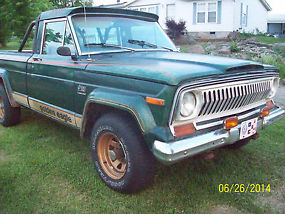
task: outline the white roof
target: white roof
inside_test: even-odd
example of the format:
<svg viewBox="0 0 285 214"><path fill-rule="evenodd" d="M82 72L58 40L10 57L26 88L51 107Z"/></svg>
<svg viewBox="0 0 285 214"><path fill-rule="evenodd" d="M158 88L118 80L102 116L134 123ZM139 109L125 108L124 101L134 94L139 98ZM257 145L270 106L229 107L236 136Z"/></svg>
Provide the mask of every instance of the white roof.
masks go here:
<svg viewBox="0 0 285 214"><path fill-rule="evenodd" d="M285 13L283 14L269 14L268 19L268 23L285 23Z"/></svg>

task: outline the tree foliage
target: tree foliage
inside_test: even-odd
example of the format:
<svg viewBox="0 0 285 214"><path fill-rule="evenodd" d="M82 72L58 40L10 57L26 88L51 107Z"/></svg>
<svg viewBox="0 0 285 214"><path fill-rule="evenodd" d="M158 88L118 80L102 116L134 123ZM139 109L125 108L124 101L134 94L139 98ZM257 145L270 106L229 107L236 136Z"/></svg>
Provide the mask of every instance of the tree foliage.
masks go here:
<svg viewBox="0 0 285 214"><path fill-rule="evenodd" d="M175 39L179 39L183 32L184 30L185 32L186 26L186 22L182 20L181 20L177 23L176 21L171 19L172 20L167 20L166 22L167 30L167 34L171 37L169 38Z"/></svg>
<svg viewBox="0 0 285 214"><path fill-rule="evenodd" d="M84 2L85 6L92 6L92 0L20 0L22 1L16 0L1 0L0 9L0 46L5 46L6 42L12 36L23 37L28 26L30 22L36 18L41 12L51 9L69 7L78 6L82 6Z"/></svg>
<svg viewBox="0 0 285 214"><path fill-rule="evenodd" d="M64 8L69 7L84 6L82 5L88 6L92 6L92 0L48 0L57 8Z"/></svg>

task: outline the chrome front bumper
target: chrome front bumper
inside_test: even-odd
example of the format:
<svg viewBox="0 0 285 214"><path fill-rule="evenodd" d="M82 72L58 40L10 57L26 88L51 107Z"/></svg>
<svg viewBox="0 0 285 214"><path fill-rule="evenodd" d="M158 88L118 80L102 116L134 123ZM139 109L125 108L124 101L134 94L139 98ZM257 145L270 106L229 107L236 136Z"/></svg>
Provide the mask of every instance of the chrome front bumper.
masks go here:
<svg viewBox="0 0 285 214"><path fill-rule="evenodd" d="M228 144L232 144L240 140L240 123L237 127L233 128L229 131L227 131L224 129L220 129L210 132L196 136L181 140L172 142L165 142L155 141L152 149L154 156L161 162L165 164L171 164L195 155L201 153L205 151L214 149ZM270 114L263 119L258 120L257 130L260 130L285 116L285 112L282 108L277 108L270 112Z"/></svg>

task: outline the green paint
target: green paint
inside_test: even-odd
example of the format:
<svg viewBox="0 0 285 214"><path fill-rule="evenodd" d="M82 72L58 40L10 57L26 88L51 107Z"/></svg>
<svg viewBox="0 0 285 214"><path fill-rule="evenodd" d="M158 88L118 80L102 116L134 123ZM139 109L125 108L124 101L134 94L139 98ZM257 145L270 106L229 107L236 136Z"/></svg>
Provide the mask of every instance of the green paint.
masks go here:
<svg viewBox="0 0 285 214"><path fill-rule="evenodd" d="M83 12L83 8L71 8L58 11L48 11L41 14L37 37L35 42L34 53L0 52L0 76L3 80L9 93L18 92L44 102L67 110L73 114L82 115L82 119L86 121L86 110L91 102L114 107L129 112L135 119L149 145L156 139L164 141L169 141L174 139L168 126L170 113L177 88L186 82L190 84L198 79L217 78L230 73L237 75L239 71L230 68L249 65L261 65L253 62L220 57L215 57L158 50L131 51L114 53L94 54L90 56L79 56L75 62L70 56L48 55L40 54L40 49L43 26L43 20L66 17L74 14ZM155 22L159 19L156 15L128 10L97 8L86 8L87 12L91 13L120 15L121 18L126 16ZM165 106L152 105L145 102L146 96L165 100ZM276 69L274 66L267 69ZM40 60L33 59L38 57Z"/></svg>

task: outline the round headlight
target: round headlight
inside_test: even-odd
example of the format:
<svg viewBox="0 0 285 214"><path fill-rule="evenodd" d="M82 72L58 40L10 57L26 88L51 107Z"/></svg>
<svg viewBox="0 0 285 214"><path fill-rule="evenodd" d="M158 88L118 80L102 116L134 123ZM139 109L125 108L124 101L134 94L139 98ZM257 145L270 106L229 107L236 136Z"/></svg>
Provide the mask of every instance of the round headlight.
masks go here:
<svg viewBox="0 0 285 214"><path fill-rule="evenodd" d="M279 78L275 78L273 81L273 83L269 96L269 98L273 98L276 94L277 91L279 87Z"/></svg>
<svg viewBox="0 0 285 214"><path fill-rule="evenodd" d="M192 114L193 114L194 111L196 106L196 99L194 94L190 92L191 93L187 92L189 93L185 93L181 101L181 107L180 114L184 117L188 117Z"/></svg>

